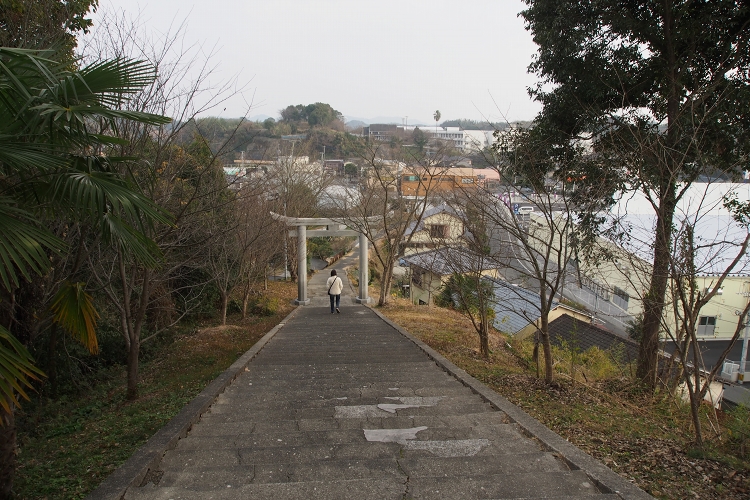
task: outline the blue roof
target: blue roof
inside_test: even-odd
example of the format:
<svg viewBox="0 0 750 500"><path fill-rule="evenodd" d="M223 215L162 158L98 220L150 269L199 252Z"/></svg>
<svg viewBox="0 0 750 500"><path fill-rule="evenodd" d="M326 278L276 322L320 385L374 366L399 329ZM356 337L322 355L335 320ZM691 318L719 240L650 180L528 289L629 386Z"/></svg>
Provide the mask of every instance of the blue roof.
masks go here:
<svg viewBox="0 0 750 500"><path fill-rule="evenodd" d="M435 275L444 276L450 275L454 273L465 273L480 270L485 271L497 268L497 263L481 255L474 254L464 247L445 247L437 249L406 256L400 259L410 266L414 266L429 271Z"/></svg>
<svg viewBox="0 0 750 500"><path fill-rule="evenodd" d="M495 303L493 307L495 314L495 319L493 325L497 330L510 334L515 334L530 324L534 323L541 316L541 303L538 295L517 285L513 285L502 280L490 279L494 283ZM552 305L553 309L558 303L554 300Z"/></svg>

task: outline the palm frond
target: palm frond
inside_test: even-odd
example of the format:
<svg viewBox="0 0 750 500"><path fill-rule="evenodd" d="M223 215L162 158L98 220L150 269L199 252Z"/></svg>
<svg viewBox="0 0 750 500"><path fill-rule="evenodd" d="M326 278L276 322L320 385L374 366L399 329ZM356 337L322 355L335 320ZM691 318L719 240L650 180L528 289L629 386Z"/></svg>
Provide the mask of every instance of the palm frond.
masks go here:
<svg viewBox="0 0 750 500"><path fill-rule="evenodd" d="M153 267L157 266L162 255L161 251L154 241L147 237L141 232L137 230L121 218L111 213L104 215L102 219L103 223L102 228L105 239L115 245L125 253L130 255L137 261L147 267Z"/></svg>
<svg viewBox="0 0 750 500"><path fill-rule="evenodd" d="M52 300L50 309L53 314L53 321L63 327L72 337L83 345L93 354L98 354L98 342L96 334L96 325L99 315L94 306L93 297L85 292L85 283L77 283L65 282Z"/></svg>
<svg viewBox="0 0 750 500"><path fill-rule="evenodd" d="M123 94L132 94L137 92L154 81L156 77L155 67L146 61L132 60L117 58L94 63L81 69L77 74L78 78L74 85L78 94L83 94L83 88L92 93L101 96L101 102L107 106L118 107L123 104L121 98Z"/></svg>
<svg viewBox="0 0 750 500"><path fill-rule="evenodd" d="M41 132L55 143L65 145L85 146L93 143L86 125L94 120L109 122L110 127L116 129L117 120L131 120L150 125L162 125L172 120L160 115L120 109L129 96L152 82L156 75L150 63L120 58L99 62L74 72L66 70L56 62L42 57L42 53L31 51L7 50L0 47L0 130L12 130L14 134L33 135Z"/></svg>
<svg viewBox="0 0 750 500"><path fill-rule="evenodd" d="M68 161L65 157L61 155L61 148L50 144L19 141L19 136L0 135L0 164L4 172L8 173L14 171L23 172L52 170L64 167Z"/></svg>
<svg viewBox="0 0 750 500"><path fill-rule="evenodd" d="M48 230L35 224L33 217L29 212L14 206L13 200L7 197L0 197L0 279L7 290L19 284L19 273L25 278L30 279L30 272L41 274L49 268L50 261L46 251L59 252L66 248L65 244Z"/></svg>
<svg viewBox="0 0 750 500"><path fill-rule="evenodd" d="M134 222L143 228L148 221L170 225L172 221L171 215L148 198L134 189L118 174L101 170L107 166L98 164L104 158L94 157L77 157L74 164L79 167L59 171L45 179L48 186L48 198L54 202L71 208L81 216L92 217L97 220L104 213L111 212Z"/></svg>
<svg viewBox="0 0 750 500"><path fill-rule="evenodd" d="M45 374L34 365L32 357L21 343L4 327L0 326L0 405L6 412L10 412L13 405L20 405L15 393L21 395L25 400L30 399L24 389L33 388L31 381L40 379Z"/></svg>

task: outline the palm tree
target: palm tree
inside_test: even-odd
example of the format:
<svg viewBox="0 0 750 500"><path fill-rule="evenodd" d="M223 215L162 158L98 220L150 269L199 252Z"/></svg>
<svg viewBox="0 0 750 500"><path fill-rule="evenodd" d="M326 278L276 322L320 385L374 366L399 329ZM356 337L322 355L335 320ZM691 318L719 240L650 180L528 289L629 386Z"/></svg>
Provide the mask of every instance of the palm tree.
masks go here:
<svg viewBox="0 0 750 500"><path fill-rule="evenodd" d="M40 221L45 214L67 221L85 224L118 249L149 265L157 264L158 248L142 231L154 221L169 223L170 217L121 177L111 165L120 159L106 156L106 146L121 142L117 137L118 124L130 120L155 125L169 123L168 117L118 110L127 97L152 81L155 71L143 62L118 59L96 63L73 71L69 65L48 58L54 53L0 47L0 214L0 287L10 294L23 281L49 272L51 256L67 252L66 244ZM25 348L13 335L9 326L0 325L0 478L0 498L9 497L14 466L15 438L13 410L19 403L17 396L28 399L26 392L42 374ZM95 330L97 315L83 283L66 283L49 304L51 318L95 353L97 349Z"/></svg>
<svg viewBox="0 0 750 500"><path fill-rule="evenodd" d="M437 131L438 123L441 117L441 114L439 110L436 110L433 116L436 123L436 128L435 130L437 135Z"/></svg>

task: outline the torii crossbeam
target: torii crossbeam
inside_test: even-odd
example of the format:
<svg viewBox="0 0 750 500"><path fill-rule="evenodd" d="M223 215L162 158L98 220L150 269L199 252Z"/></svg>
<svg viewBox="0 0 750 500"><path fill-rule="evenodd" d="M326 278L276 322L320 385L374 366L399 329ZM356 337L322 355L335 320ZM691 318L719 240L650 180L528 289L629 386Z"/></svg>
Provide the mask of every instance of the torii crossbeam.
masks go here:
<svg viewBox="0 0 750 500"><path fill-rule="evenodd" d="M307 305L311 301L307 296L307 247L306 243L308 237L332 236L358 236L360 249L359 284L357 303L370 303L371 299L368 294L368 281L369 277L368 260L368 240L365 233L347 228L342 222L327 218L299 218L289 217L271 212L271 216L277 220L284 222L288 226L295 226L296 230L290 231L290 236L296 236L298 240L298 298L293 302L297 305ZM326 226L327 229L319 229L307 230L307 226ZM369 222L377 221L381 217L372 217L365 219Z"/></svg>

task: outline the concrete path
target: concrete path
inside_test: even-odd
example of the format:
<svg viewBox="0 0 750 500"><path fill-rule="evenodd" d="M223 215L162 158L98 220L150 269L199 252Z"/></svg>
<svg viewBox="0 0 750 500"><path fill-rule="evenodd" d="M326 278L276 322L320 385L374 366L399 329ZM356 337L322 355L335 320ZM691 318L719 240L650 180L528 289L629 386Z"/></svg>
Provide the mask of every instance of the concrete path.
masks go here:
<svg viewBox="0 0 750 500"><path fill-rule="evenodd" d="M125 491L124 499L307 499L512 499L651 498L519 410L368 307L354 303L356 293L342 269L347 259L334 265L345 282L340 314L330 314L325 285L328 271L318 272L309 282L310 305L298 307L282 327L238 370L239 376L191 423L186 437L170 440L165 452L151 461L148 472ZM107 498L104 488L91 498Z"/></svg>

